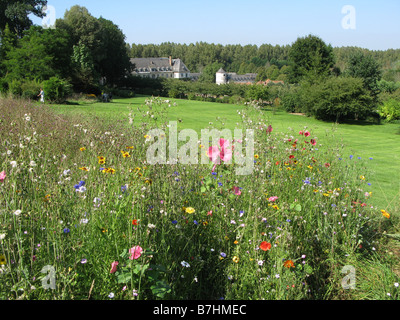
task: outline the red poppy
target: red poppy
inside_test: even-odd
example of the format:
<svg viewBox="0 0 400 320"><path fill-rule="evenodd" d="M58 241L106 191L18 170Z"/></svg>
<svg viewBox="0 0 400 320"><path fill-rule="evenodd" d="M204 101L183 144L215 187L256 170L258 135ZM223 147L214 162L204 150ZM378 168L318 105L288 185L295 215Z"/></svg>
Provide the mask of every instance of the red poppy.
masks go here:
<svg viewBox="0 0 400 320"><path fill-rule="evenodd" d="M266 251L270 250L271 248L271 244L265 241L264 241L259 245L261 246L259 246L261 250Z"/></svg>
<svg viewBox="0 0 400 320"><path fill-rule="evenodd" d="M132 220L132 225L138 225L137 219L133 219L135 220Z"/></svg>
<svg viewBox="0 0 400 320"><path fill-rule="evenodd" d="M290 155L289 158L292 159L295 157L294 155Z"/></svg>

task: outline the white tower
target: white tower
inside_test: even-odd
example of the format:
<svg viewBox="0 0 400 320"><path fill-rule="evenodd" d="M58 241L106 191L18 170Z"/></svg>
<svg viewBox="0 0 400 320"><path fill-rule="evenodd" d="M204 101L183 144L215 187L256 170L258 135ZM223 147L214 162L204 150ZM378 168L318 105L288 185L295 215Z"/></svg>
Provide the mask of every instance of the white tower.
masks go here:
<svg viewBox="0 0 400 320"><path fill-rule="evenodd" d="M227 82L227 75L225 71L221 68L217 71L216 76L216 84L220 85L221 84L226 84Z"/></svg>

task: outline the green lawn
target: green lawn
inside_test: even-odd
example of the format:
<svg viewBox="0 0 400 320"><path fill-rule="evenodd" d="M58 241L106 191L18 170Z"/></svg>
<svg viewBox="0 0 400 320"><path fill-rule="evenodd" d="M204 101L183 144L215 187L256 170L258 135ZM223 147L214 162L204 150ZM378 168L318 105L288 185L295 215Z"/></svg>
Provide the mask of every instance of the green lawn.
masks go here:
<svg viewBox="0 0 400 320"><path fill-rule="evenodd" d="M373 194L372 202L378 207L395 212L399 212L400 204L400 143L399 124L334 124L320 121L300 115L289 114L283 111L265 111L266 117L276 132L283 132L298 138L298 132L306 127L318 140L322 144L332 144L337 147L339 156L344 159L353 156L354 161L358 161L359 156L362 160L367 160L368 169L374 173L366 176L367 181L371 183L370 190ZM235 105L164 98L170 101L171 106L168 110L168 121L178 121L178 130L189 128L197 131L209 127L210 122L219 127L223 126L232 130L241 119L236 110L240 110L243 106ZM115 99L110 103L86 102L78 102L67 105L55 105L54 109L65 114L78 114L84 117L107 119L111 121L128 121L128 115L130 111L139 108L143 110L146 97L140 96L135 98L125 99ZM135 121L141 121L136 116Z"/></svg>

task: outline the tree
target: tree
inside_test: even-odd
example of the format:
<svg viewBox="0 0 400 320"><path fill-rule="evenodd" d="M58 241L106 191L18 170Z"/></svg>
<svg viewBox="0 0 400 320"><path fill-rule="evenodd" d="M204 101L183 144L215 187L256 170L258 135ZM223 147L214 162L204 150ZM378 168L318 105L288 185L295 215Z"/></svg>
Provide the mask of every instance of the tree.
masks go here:
<svg viewBox="0 0 400 320"><path fill-rule="evenodd" d="M101 78L107 84L114 85L131 70L131 65L125 41L125 37L121 30L112 22L103 18L98 19L92 16L86 8L76 5L66 12L63 19L57 19L56 24L57 29L64 30L70 34L70 45L73 49L72 56L73 76L72 81L76 89L83 90L88 90L98 84Z"/></svg>
<svg viewBox="0 0 400 320"><path fill-rule="evenodd" d="M313 82L315 82L320 78L326 77L330 73L330 69L334 66L334 58L332 46L326 44L318 37L311 35L307 36L302 38L298 38L293 44L289 52L289 58L293 64L292 66L290 79L292 83L298 82L304 78Z"/></svg>
<svg viewBox="0 0 400 320"><path fill-rule="evenodd" d="M200 74L199 81L202 82L211 83L215 83L216 81L216 72L221 68L223 68L223 64L216 62L206 66L202 71L201 76Z"/></svg>
<svg viewBox="0 0 400 320"><path fill-rule="evenodd" d="M350 77L330 77L317 84L312 85L307 82L303 83L299 92L303 110L302 111L319 119L324 120L334 120L337 122L344 119L353 119L357 120L365 119L375 111L371 108L372 104L372 98L369 91L364 87L362 79Z"/></svg>
<svg viewBox="0 0 400 320"><path fill-rule="evenodd" d="M379 88L378 83L381 79L381 68L373 57L362 52L356 52L350 56L348 63L347 69L345 72L346 75L353 77L362 78L365 88L369 90L374 98L376 103L379 92Z"/></svg>
<svg viewBox="0 0 400 320"><path fill-rule="evenodd" d="M0 31L4 31L7 24L12 32L16 34L21 38L23 34L23 31L28 29L32 26L33 22L29 19L29 15L32 14L41 18L45 15L43 12L43 7L47 5L47 0L20 0L16 1L4 0L0 0Z"/></svg>
<svg viewBox="0 0 400 320"><path fill-rule="evenodd" d="M23 37L17 40L16 44L7 50L5 59L2 63L7 71L7 78L10 79L46 80L53 76L57 76L62 78L66 77L70 65L68 41L66 40L67 36L63 31L54 29L44 29L38 26L33 26L28 30L24 31Z"/></svg>
<svg viewBox="0 0 400 320"><path fill-rule="evenodd" d="M99 20L101 28L100 33L100 44L102 48L101 54L98 55L98 66L100 75L106 79L107 84L114 85L119 80L130 72L132 68L132 66L126 47L125 36L121 30L112 21L101 18Z"/></svg>

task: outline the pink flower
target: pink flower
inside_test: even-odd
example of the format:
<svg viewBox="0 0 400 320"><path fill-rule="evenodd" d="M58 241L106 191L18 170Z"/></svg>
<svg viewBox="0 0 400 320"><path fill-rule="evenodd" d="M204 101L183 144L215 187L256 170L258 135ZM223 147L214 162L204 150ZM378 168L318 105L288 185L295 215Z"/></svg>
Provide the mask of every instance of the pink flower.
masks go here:
<svg viewBox="0 0 400 320"><path fill-rule="evenodd" d="M273 196L273 197L268 198L268 201L273 202L277 200L279 198L277 196Z"/></svg>
<svg viewBox="0 0 400 320"><path fill-rule="evenodd" d="M299 135L303 135L303 131L299 131Z"/></svg>
<svg viewBox="0 0 400 320"><path fill-rule="evenodd" d="M132 260L137 259L141 256L143 249L139 246L135 246L130 249L129 248L129 253L132 255L128 258Z"/></svg>
<svg viewBox="0 0 400 320"><path fill-rule="evenodd" d="M118 261L114 261L113 263L112 261L110 273L115 273L117 271L117 267L119 263Z"/></svg>
<svg viewBox="0 0 400 320"><path fill-rule="evenodd" d="M232 188L235 195L241 195L241 191L239 187L235 186Z"/></svg>
<svg viewBox="0 0 400 320"><path fill-rule="evenodd" d="M268 134L272 132L273 130L272 126L270 125L269 125L266 131Z"/></svg>
<svg viewBox="0 0 400 320"><path fill-rule="evenodd" d="M0 182L3 182L5 180L6 176L6 175L5 171L1 171L3 172L0 172Z"/></svg>
<svg viewBox="0 0 400 320"><path fill-rule="evenodd" d="M312 139L310 140L311 144L315 146L316 144L316 140L314 139Z"/></svg>
<svg viewBox="0 0 400 320"><path fill-rule="evenodd" d="M229 161L232 157L232 151L229 147L229 141L222 138L219 141L219 147L217 146L210 146L207 154L212 162L217 163L219 163L219 159L220 159L225 162Z"/></svg>
<svg viewBox="0 0 400 320"><path fill-rule="evenodd" d="M310 136L310 134L307 130L306 132L305 130L304 135L306 137Z"/></svg>

